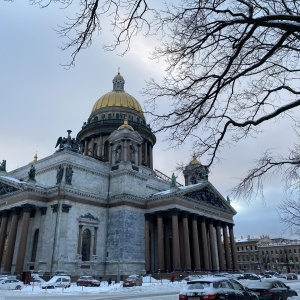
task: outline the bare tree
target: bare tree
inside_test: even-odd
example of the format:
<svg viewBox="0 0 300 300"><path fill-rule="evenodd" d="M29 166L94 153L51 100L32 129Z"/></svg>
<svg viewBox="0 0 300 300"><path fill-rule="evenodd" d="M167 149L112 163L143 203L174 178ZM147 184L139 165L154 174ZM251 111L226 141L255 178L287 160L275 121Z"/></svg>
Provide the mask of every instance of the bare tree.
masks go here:
<svg viewBox="0 0 300 300"><path fill-rule="evenodd" d="M154 114L157 131L168 131L170 140L176 144L184 143L187 138L194 137L194 148L199 156L209 156L208 166L219 158L222 147L229 143L234 143L259 133L262 124L285 117L292 118L294 128L297 128L297 118L293 113L300 104L299 92L300 17L298 1L288 0L235 0L197 1L189 0L169 10L162 20L162 24L168 24L169 32L164 45L155 51L155 58L164 58L168 66L166 76L161 84L151 80L144 92L149 96L151 105L155 106L161 98L170 100L173 106L171 110L162 115ZM273 155L269 150L257 161L254 167L234 190L237 196L245 195L250 196L254 191L261 190L264 178L273 173L282 170L289 173L284 177L298 179L299 158L297 145L287 156Z"/></svg>
<svg viewBox="0 0 300 300"><path fill-rule="evenodd" d="M28 0L31 5L38 5L42 8L46 8L52 4L57 4L64 8L68 15L68 8L75 7L76 13L74 16L68 16L65 24L58 24L57 33L64 38L65 43L62 47L62 50L72 49L71 60L66 66L70 67L75 65L76 58L79 52L89 47L92 43L95 34L101 34L102 27L101 25L104 20L109 19L111 27L104 30L111 30L115 39L110 45L102 45L107 50L114 50L117 46L124 45L121 55L125 53L129 50L131 38L140 33L149 34L152 26L157 28L156 10L149 7L146 0L129 0L125 1L119 0L82 0L78 1L68 0ZM9 1L13 2L13 0L4 0Z"/></svg>
<svg viewBox="0 0 300 300"><path fill-rule="evenodd" d="M281 118L289 118L294 122L292 126L295 131L298 126L297 117L294 113L300 104L299 93L300 68L299 64L300 44L300 25L299 0L205 0L165 1L163 10L157 8L158 1L151 0L104 0L80 0L78 4L78 13L61 27L59 33L69 39L63 49L74 48L71 65L75 62L76 55L91 44L94 33L101 31L101 20L109 16L116 41L108 49L112 49L120 45L125 45L125 52L129 49L131 39L140 32L146 35L155 34L160 30L163 35L162 46L154 51L153 57L165 60L167 64L164 80L159 84L152 78L143 92L149 97L149 108L155 108L160 98L172 108L161 115L152 111L156 131L168 131L170 142L177 146L192 138L194 150L198 156L207 155L209 166L219 159L222 148L229 143L234 143L259 133L263 124ZM289 150L287 157L266 151L235 189L236 196L249 196L255 191L262 190L264 177L282 170L285 178L294 181L298 179L299 157L299 147L296 143L294 148ZM59 3L67 7L75 5L73 0L31 0L31 4L38 4L45 7L53 3Z"/></svg>
<svg viewBox="0 0 300 300"><path fill-rule="evenodd" d="M279 218L282 223L285 224L287 230L288 230L292 233L300 235L300 210L299 195L299 191L293 191L296 192L297 197L292 197L296 195L295 194L295 193L290 197L282 201L278 206L278 208Z"/></svg>

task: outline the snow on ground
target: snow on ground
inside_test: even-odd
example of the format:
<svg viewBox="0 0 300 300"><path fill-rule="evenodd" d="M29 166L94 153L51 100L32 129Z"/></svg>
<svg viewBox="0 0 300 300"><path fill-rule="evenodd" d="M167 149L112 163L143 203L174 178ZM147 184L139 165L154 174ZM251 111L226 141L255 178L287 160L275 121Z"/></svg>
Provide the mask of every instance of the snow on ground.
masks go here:
<svg viewBox="0 0 300 300"><path fill-rule="evenodd" d="M87 287L77 286L76 283L72 283L70 288L43 289L38 285L26 285L23 289L19 291L13 290L0 290L0 299L1 300L1 296L10 295L13 293L17 295L24 294L28 295L33 294L40 294L44 293L60 295L88 294L106 292L124 293L129 292L137 292L137 293L150 291L164 291L175 290L179 292L184 286L186 282L176 282L172 283L168 280L157 280L152 277L148 276L143 278L143 285L134 287L127 287L123 288L122 283L113 283L112 285L108 286L107 282L101 282L101 287Z"/></svg>
<svg viewBox="0 0 300 300"><path fill-rule="evenodd" d="M86 287L76 286L76 283L72 283L71 287L66 289L60 288L50 289L46 290L37 285L29 285L25 286L22 290L18 291L12 290L0 290L0 300L2 300L2 296L15 294L16 296L21 294L26 295L42 294L45 293L59 295L66 295L91 294L105 292L119 293L122 294L129 292L143 293L159 291L179 291L185 286L186 282L184 281L171 283L169 280L157 280L149 276L146 277L143 277L143 285L136 287L129 287L123 288L121 283L116 283L108 286L107 282L102 282L100 287ZM279 279L281 280L292 289L296 290L299 295L298 297L294 297L290 300L300 300L300 279L298 280L292 281L284 279ZM238 280L245 286L254 281L249 280Z"/></svg>

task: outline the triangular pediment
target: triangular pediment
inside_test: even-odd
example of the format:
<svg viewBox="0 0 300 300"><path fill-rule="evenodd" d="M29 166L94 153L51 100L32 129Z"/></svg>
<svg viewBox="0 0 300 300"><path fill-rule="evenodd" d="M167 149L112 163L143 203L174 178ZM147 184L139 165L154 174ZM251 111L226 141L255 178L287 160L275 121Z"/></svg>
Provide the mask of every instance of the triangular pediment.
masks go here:
<svg viewBox="0 0 300 300"><path fill-rule="evenodd" d="M234 210L220 194L208 185L206 185L199 189L192 190L192 189L182 194L183 197L187 198L200 203L206 205L216 208L216 209L228 212L234 212Z"/></svg>
<svg viewBox="0 0 300 300"><path fill-rule="evenodd" d="M26 183L14 178L6 176L0 176L0 196L7 195L11 193L15 192L22 189L22 186Z"/></svg>
<svg viewBox="0 0 300 300"><path fill-rule="evenodd" d="M14 192L18 190L16 187L12 186L9 185L0 181L0 196L8 194Z"/></svg>

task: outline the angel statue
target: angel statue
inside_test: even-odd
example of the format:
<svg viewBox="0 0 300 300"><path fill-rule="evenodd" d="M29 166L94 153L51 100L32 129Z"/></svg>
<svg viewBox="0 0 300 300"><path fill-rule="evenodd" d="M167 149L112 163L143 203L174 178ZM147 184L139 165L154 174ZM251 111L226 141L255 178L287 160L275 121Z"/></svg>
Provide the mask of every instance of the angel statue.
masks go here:
<svg viewBox="0 0 300 300"><path fill-rule="evenodd" d="M56 144L55 148L57 148L59 146L58 150L55 152L59 152L62 151L66 149L70 150L74 152L80 153L80 140L79 140L75 138L71 138L70 134L72 130L68 130L68 137L59 137Z"/></svg>

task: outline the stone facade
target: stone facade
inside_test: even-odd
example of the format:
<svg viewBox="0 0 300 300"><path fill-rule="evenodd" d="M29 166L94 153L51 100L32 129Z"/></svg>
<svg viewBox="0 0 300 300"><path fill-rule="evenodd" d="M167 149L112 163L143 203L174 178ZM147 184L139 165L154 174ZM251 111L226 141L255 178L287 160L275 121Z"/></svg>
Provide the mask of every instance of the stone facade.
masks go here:
<svg viewBox="0 0 300 300"><path fill-rule="evenodd" d="M185 169L186 187L177 183L175 176L169 177L153 169L153 149L156 139L145 119L139 103L123 90L125 81L119 73L114 79L114 90L99 99L94 106L91 115L85 123L76 138L72 138L70 129L66 138L60 137L57 142L58 148L53 155L33 162L10 172L2 170L0 176L0 212L1 216L0 243L1 273L17 273L26 270L54 273L61 270L72 275L89 274L99 276L103 275L143 273L147 272L181 270L236 270L237 266L233 232L233 217L236 213L231 206L208 180L208 169L194 158ZM222 250L222 235L227 241L224 254Z"/></svg>

